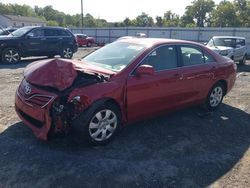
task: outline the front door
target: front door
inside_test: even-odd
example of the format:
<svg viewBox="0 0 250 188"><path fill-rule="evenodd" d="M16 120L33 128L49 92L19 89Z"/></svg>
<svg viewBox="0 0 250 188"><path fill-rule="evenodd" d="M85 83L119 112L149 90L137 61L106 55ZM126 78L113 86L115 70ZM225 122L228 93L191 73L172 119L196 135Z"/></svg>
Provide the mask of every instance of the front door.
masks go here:
<svg viewBox="0 0 250 188"><path fill-rule="evenodd" d="M42 55L45 49L44 46L44 30L40 28L36 28L30 31L30 32L26 34L25 39L26 40L22 40L22 47L24 56L33 56Z"/></svg>
<svg viewBox="0 0 250 188"><path fill-rule="evenodd" d="M139 65L150 65L155 69L155 73L152 75L136 75L136 71L128 78L127 83L127 112L129 121L139 120L140 119L157 115L158 113L168 109L175 108L179 103L181 99L182 91L182 83L181 85L182 76L179 71L177 56L177 51L175 46L161 46L151 52Z"/></svg>

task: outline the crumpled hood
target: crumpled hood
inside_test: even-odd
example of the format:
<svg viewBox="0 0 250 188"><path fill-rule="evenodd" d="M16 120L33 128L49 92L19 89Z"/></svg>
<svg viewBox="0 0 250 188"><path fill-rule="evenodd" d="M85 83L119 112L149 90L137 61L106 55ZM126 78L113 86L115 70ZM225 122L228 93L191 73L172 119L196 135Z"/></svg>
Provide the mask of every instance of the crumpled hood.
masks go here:
<svg viewBox="0 0 250 188"><path fill-rule="evenodd" d="M115 73L114 72L91 65L89 65L83 62L79 61L66 60L64 59L56 58L54 59L50 59L38 61L32 63L27 66L24 71L24 76L25 78L29 83L41 86L46 86L55 88L59 90L60 91L62 91L66 89L72 85L77 76L77 71L87 72L98 73L107 75L111 75Z"/></svg>

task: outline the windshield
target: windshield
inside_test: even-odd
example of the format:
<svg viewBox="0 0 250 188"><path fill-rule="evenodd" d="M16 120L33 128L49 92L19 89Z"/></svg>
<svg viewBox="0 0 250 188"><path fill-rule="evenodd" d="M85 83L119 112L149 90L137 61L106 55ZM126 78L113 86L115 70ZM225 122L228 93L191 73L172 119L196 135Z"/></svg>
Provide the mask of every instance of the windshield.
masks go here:
<svg viewBox="0 0 250 188"><path fill-rule="evenodd" d="M22 36L23 35L28 32L31 28L29 27L25 27L18 29L10 34L11 35L18 37Z"/></svg>
<svg viewBox="0 0 250 188"><path fill-rule="evenodd" d="M213 38L208 42L208 46L223 46L235 48L236 44L236 39L228 38Z"/></svg>
<svg viewBox="0 0 250 188"><path fill-rule="evenodd" d="M123 69L135 59L146 47L146 46L139 44L135 44L123 42L119 42L117 41L103 47L87 56L83 60L87 61L88 64L91 64L117 72L121 71Z"/></svg>

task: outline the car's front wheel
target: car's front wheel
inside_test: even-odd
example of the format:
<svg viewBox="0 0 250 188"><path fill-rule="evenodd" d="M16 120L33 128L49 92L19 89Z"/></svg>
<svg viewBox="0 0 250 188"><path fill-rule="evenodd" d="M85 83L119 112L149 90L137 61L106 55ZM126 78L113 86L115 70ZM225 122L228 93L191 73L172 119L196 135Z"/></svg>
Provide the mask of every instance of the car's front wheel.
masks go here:
<svg viewBox="0 0 250 188"><path fill-rule="evenodd" d="M216 109L222 102L223 98L225 94L225 89L224 85L220 82L219 82L215 84L209 92L209 93L206 100L205 104L205 108L210 111L212 111Z"/></svg>
<svg viewBox="0 0 250 188"><path fill-rule="evenodd" d="M8 48L4 50L3 49L2 57L2 61L5 63L16 63L21 60L20 54L18 50L14 48Z"/></svg>
<svg viewBox="0 0 250 188"><path fill-rule="evenodd" d="M78 126L77 130L83 138L85 140L90 144L96 146L100 145L104 145L112 140L113 138L117 133L120 127L120 112L118 108L114 104L107 102L105 103L99 104L95 104L92 106L79 117L77 121L73 123L73 128Z"/></svg>
<svg viewBox="0 0 250 188"><path fill-rule="evenodd" d="M73 49L70 47L66 47L64 48L63 48L61 53L61 57L67 59L71 59L73 56Z"/></svg>

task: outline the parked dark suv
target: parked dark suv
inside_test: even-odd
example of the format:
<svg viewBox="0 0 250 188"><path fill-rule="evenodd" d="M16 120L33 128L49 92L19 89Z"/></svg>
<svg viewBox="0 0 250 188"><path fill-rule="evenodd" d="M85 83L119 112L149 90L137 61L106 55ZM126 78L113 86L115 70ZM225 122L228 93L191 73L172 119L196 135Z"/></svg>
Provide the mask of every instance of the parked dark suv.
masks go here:
<svg viewBox="0 0 250 188"><path fill-rule="evenodd" d="M0 37L0 50L1 58L2 62L7 63L15 63L19 61L21 57L36 56L47 56L50 58L54 57L55 55L59 55L63 58L70 59L77 50L77 44L74 36L68 29L57 27L33 27L29 26L27 27L23 27L4 37Z"/></svg>

